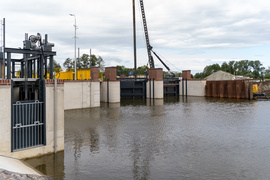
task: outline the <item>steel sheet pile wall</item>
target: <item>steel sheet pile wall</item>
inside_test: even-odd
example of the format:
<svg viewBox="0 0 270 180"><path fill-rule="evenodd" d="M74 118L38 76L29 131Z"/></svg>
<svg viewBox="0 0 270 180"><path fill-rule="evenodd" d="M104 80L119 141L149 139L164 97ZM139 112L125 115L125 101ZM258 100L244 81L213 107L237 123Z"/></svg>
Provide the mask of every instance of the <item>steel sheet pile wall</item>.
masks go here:
<svg viewBox="0 0 270 180"><path fill-rule="evenodd" d="M230 80L226 81L207 81L206 84L206 96L209 97L219 97L224 98L249 99L253 99L253 92L252 90L253 82L252 82L245 80Z"/></svg>

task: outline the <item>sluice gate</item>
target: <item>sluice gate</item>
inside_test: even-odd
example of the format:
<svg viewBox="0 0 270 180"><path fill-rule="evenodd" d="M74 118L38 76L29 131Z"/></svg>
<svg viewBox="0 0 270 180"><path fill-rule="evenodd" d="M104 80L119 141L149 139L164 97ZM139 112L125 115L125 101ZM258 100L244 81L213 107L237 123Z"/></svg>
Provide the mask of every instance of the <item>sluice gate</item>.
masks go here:
<svg viewBox="0 0 270 180"><path fill-rule="evenodd" d="M164 91L163 89L164 95L165 96L179 96L179 82L180 82L179 78L164 78L163 81Z"/></svg>
<svg viewBox="0 0 270 180"><path fill-rule="evenodd" d="M48 43L47 36L46 34L44 40L39 33L36 35L32 35L28 37L28 34L25 34L25 39L23 42L23 48L7 48L5 47L1 53L0 60L2 63L1 77L10 80L11 84L11 152L46 145L46 114L45 79L49 78L53 80L53 57L57 53L52 51L53 43ZM13 54L18 54L22 55L22 58L14 58Z"/></svg>
<svg viewBox="0 0 270 180"><path fill-rule="evenodd" d="M145 78L121 78L117 79L120 80L120 97L123 98L146 98L146 85L147 79Z"/></svg>

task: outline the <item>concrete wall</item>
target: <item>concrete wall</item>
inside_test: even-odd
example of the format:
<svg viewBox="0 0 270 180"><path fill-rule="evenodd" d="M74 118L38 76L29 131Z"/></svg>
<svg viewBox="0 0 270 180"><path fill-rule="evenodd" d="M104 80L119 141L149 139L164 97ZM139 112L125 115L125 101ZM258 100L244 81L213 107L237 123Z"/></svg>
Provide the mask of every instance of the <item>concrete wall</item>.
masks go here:
<svg viewBox="0 0 270 180"><path fill-rule="evenodd" d="M0 155L2 155L22 159L34 157L52 153L54 152L54 92L55 94L54 87L54 80L46 80L46 140L46 146L44 146L23 150L15 152L11 152L11 91L10 80L0 80L0 138L1 136L0 143ZM57 150L59 151L64 150L64 87L63 81L58 84L57 91ZM2 83L1 81L9 82L7 83Z"/></svg>
<svg viewBox="0 0 270 180"><path fill-rule="evenodd" d="M109 102L112 103L119 103L120 101L120 81L112 81L106 82L108 81L102 81L100 87L101 85L100 94L100 101L103 102L108 102L107 93L107 84L109 84Z"/></svg>
<svg viewBox="0 0 270 180"><path fill-rule="evenodd" d="M82 81L65 81L64 86L64 109L66 110L73 109L86 108L95 107L99 107L100 105L100 82Z"/></svg>
<svg viewBox="0 0 270 180"><path fill-rule="evenodd" d="M188 80L187 83L187 95L190 96L205 96L206 94L206 88L205 90L206 84L206 80ZM179 82L179 95L182 95L182 82L183 81ZM186 81L184 81L184 95L186 95Z"/></svg>
<svg viewBox="0 0 270 180"><path fill-rule="evenodd" d="M164 97L163 90L164 90L163 87L163 81L154 81L154 87L153 85L153 81L151 81L151 98L160 99L162 99ZM149 82L150 84L149 80L146 84L146 92L147 92L146 94L147 98L150 98L150 91ZM153 94L153 89L154 91L154 97Z"/></svg>
<svg viewBox="0 0 270 180"><path fill-rule="evenodd" d="M45 153L47 154L53 152L54 152L54 128L55 130L54 123L54 112L56 109L57 115L57 151L65 150L64 149L64 85L63 80L57 80L60 81L57 85L57 105L55 108L55 89L54 80L46 80L46 131L47 135L46 139L49 152Z"/></svg>
<svg viewBox="0 0 270 180"><path fill-rule="evenodd" d="M7 83L1 82L2 80L0 80L0 151L0 155L6 155L10 154L11 150L11 89L10 80L4 80Z"/></svg>

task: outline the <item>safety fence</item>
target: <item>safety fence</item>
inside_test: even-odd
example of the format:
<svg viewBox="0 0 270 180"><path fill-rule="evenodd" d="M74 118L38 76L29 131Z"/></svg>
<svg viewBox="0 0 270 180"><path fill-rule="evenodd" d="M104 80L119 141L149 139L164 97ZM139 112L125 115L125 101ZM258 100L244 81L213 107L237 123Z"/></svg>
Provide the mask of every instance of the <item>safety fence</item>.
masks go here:
<svg viewBox="0 0 270 180"><path fill-rule="evenodd" d="M46 140L45 121L44 102L34 101L18 101L12 105L12 124L11 122L12 133L11 137L12 141L12 146L11 148L12 152L14 151L31 148L43 145L45 145Z"/></svg>

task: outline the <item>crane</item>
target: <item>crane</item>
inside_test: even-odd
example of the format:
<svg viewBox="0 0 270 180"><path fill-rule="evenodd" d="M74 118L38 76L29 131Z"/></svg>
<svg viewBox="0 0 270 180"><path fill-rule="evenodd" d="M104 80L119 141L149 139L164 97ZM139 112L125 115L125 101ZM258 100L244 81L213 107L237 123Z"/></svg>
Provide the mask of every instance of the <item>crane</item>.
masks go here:
<svg viewBox="0 0 270 180"><path fill-rule="evenodd" d="M145 12L144 7L143 0L140 0L140 4L142 16L143 23L145 36L147 49L148 56L148 60L150 68L155 68L153 57L151 52L153 52L153 53L164 66L168 71L171 74L170 69L162 60L153 50L153 48L150 44L149 38L147 25Z"/></svg>

